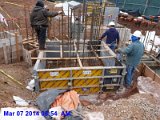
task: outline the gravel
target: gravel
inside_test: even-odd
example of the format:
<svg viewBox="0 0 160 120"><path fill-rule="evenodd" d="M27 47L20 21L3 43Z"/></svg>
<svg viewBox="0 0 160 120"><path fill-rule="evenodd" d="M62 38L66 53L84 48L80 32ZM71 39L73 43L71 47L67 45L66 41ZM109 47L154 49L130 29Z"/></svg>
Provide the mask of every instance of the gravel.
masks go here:
<svg viewBox="0 0 160 120"><path fill-rule="evenodd" d="M105 118L105 120L160 120L160 106L154 98L153 96L146 94L136 94L127 99L120 99L115 101L109 100L104 103L100 106L92 105L85 107L85 111L93 112L94 111L101 112L104 114Z"/></svg>

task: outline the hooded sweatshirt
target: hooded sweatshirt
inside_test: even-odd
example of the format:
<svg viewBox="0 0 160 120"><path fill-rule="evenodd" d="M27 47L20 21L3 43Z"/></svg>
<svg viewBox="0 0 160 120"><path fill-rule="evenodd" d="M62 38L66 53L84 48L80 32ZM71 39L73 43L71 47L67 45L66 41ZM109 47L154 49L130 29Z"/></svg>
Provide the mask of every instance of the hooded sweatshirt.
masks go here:
<svg viewBox="0 0 160 120"><path fill-rule="evenodd" d="M105 34L104 32L101 38L102 39L107 36L106 40L106 44L116 43L116 41L118 45L119 43L119 34L117 30L113 27L111 27L111 28L105 31Z"/></svg>
<svg viewBox="0 0 160 120"><path fill-rule="evenodd" d="M31 26L35 26L40 25L46 27L48 26L48 17L54 17L59 14L56 12L49 12L48 10L41 6L35 6L33 9L31 14L30 17Z"/></svg>

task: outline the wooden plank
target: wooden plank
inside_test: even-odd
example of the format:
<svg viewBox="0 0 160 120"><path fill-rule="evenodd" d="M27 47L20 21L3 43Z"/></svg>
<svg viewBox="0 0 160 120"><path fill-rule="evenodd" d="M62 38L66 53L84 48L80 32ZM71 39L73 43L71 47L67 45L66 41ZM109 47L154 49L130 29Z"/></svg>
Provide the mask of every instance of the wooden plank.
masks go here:
<svg viewBox="0 0 160 120"><path fill-rule="evenodd" d="M37 60L34 66L33 70L36 71L38 70L38 67L40 63L40 60ZM39 53L38 57L41 58L44 56L44 52L39 52Z"/></svg>
<svg viewBox="0 0 160 120"><path fill-rule="evenodd" d="M34 48L34 49L28 51L32 53L33 52L37 50L38 50L38 48Z"/></svg>
<svg viewBox="0 0 160 120"><path fill-rule="evenodd" d="M153 71L153 70L149 68L149 65L148 67L145 63L144 66L144 75L145 77L149 77L153 79L153 81L155 81L160 84L160 76Z"/></svg>
<svg viewBox="0 0 160 120"><path fill-rule="evenodd" d="M90 69L89 70L97 69L95 70L100 69L123 69L126 67L124 66L93 66L89 67L81 67L83 68L77 67L69 67L63 68L49 69L39 69L36 71L40 71L38 72L43 71L57 71L70 70L83 70L81 69L86 70Z"/></svg>
<svg viewBox="0 0 160 120"><path fill-rule="evenodd" d="M78 62L81 68L83 67L83 66L78 53L77 52L77 56ZM75 51L77 51L76 43L75 45L74 43Z"/></svg>
<svg viewBox="0 0 160 120"><path fill-rule="evenodd" d="M22 46L23 54L23 58L26 63L26 48L25 50L24 46Z"/></svg>
<svg viewBox="0 0 160 120"><path fill-rule="evenodd" d="M160 60L159 60L151 55L149 56L156 61L156 62L160 64Z"/></svg>
<svg viewBox="0 0 160 120"><path fill-rule="evenodd" d="M49 57L45 57L41 58L37 57L31 57L32 60L37 60L35 59L40 60L71 60L69 59L74 60L78 58L76 57L68 58L70 57L66 58L62 58L56 57L58 58ZM116 58L113 56L104 56L102 57L98 57L99 60L100 59L107 59ZM97 57L79 57L79 59L96 59Z"/></svg>
<svg viewBox="0 0 160 120"><path fill-rule="evenodd" d="M38 51L49 52L59 52L60 53L62 51L57 50L40 50ZM81 50L77 51L73 50L75 51L64 51L62 52L67 52L65 53L70 52L68 53L72 52L76 52L81 53L82 52L83 54L83 51ZM95 50L84 50L84 52L94 52ZM109 50L103 49L99 50L96 50L97 51L101 51L105 52L106 51L107 52Z"/></svg>
<svg viewBox="0 0 160 120"><path fill-rule="evenodd" d="M18 33L16 31L15 36L16 46L16 50L17 62L21 61L20 60L19 49L19 45L18 41L19 41L18 37Z"/></svg>
<svg viewBox="0 0 160 120"><path fill-rule="evenodd" d="M29 66L32 66L31 53L32 52L28 51L28 62Z"/></svg>
<svg viewBox="0 0 160 120"><path fill-rule="evenodd" d="M60 45L60 57L63 58L63 56L62 45Z"/></svg>
<svg viewBox="0 0 160 120"><path fill-rule="evenodd" d="M3 43L3 50L5 62L5 64L8 64L8 59L7 54L6 43Z"/></svg>
<svg viewBox="0 0 160 120"><path fill-rule="evenodd" d="M108 50L109 54L110 54L116 58L116 54L106 45L106 42L105 44L103 40L102 42L104 47Z"/></svg>

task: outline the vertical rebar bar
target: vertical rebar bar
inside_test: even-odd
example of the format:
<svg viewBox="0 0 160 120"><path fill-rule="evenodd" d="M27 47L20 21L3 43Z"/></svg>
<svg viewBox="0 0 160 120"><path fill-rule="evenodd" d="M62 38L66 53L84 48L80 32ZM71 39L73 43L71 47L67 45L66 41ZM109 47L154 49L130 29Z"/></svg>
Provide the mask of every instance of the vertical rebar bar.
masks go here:
<svg viewBox="0 0 160 120"><path fill-rule="evenodd" d="M70 15L69 12L70 9L68 4L68 37L69 49L69 56L71 59L71 53L70 55L71 51L70 40L70 21L69 23L70 19L69 21L70 16L69 18ZM70 61L71 61L71 60L70 59Z"/></svg>
<svg viewBox="0 0 160 120"><path fill-rule="evenodd" d="M86 6L86 0L83 0L83 14L82 19L83 17L82 22L83 25L84 23L85 18Z"/></svg>
<svg viewBox="0 0 160 120"><path fill-rule="evenodd" d="M60 31L61 27L60 24L61 26L60 21L60 17L58 23L59 21L59 25L58 25L59 27L58 31L59 29L59 34L58 35L60 40Z"/></svg>
<svg viewBox="0 0 160 120"><path fill-rule="evenodd" d="M78 13L78 24L76 32L77 32L77 51L79 51L79 49L80 37L81 33L80 35L81 29L81 24L80 26L81 22L81 12L79 8Z"/></svg>
<svg viewBox="0 0 160 120"><path fill-rule="evenodd" d="M64 43L63 39L64 35L63 30L63 24L64 26L63 21L63 17L64 15L62 13L62 23L61 21L62 27L62 58L64 54Z"/></svg>
<svg viewBox="0 0 160 120"><path fill-rule="evenodd" d="M25 22L26 32L26 36L27 40L29 40L28 36L29 38L28 33L28 29L27 16L26 6L24 4L24 10L25 18ZM29 46L28 47L29 49Z"/></svg>
<svg viewBox="0 0 160 120"><path fill-rule="evenodd" d="M83 63L84 61L85 53L84 52L85 48L85 44L87 35L87 23L88 19L87 10L87 6L84 12L85 13L84 16L84 20L83 24L85 21L84 30L84 36L83 41L84 39L83 44L83 50L82 57L83 55L82 64L85 64Z"/></svg>

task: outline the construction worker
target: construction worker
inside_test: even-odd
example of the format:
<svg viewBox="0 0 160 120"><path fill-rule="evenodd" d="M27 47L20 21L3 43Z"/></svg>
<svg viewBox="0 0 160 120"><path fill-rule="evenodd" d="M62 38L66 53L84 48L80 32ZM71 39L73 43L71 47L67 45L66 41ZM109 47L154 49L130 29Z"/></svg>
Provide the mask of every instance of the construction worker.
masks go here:
<svg viewBox="0 0 160 120"><path fill-rule="evenodd" d="M126 68L127 74L126 74L124 86L128 89L131 88L133 74L136 67L140 62L141 59L144 53L144 47L143 43L142 43L139 41L141 37L142 34L140 30L139 32L138 30L136 31L132 34L131 39L132 43L125 48L120 48L115 51L118 52L126 54L127 59L126 62Z"/></svg>
<svg viewBox="0 0 160 120"><path fill-rule="evenodd" d="M107 43L109 47L114 51L116 47L117 45L118 47L119 41L119 33L115 28L115 24L112 20L108 25L110 28L106 30L100 38L99 40L103 40L102 39L107 36L106 41L106 45Z"/></svg>
<svg viewBox="0 0 160 120"><path fill-rule="evenodd" d="M38 0L35 7L34 7L30 16L30 19L31 25L35 30L37 34L39 44L39 48L40 50L44 50L45 49L46 33L48 25L48 17L54 17L62 13L62 11L56 12L49 12L44 6L43 0Z"/></svg>
<svg viewBox="0 0 160 120"><path fill-rule="evenodd" d="M76 17L74 23L73 22L72 27L71 38L74 39L81 39L83 35L82 36L83 30L83 26L81 22L80 18Z"/></svg>

